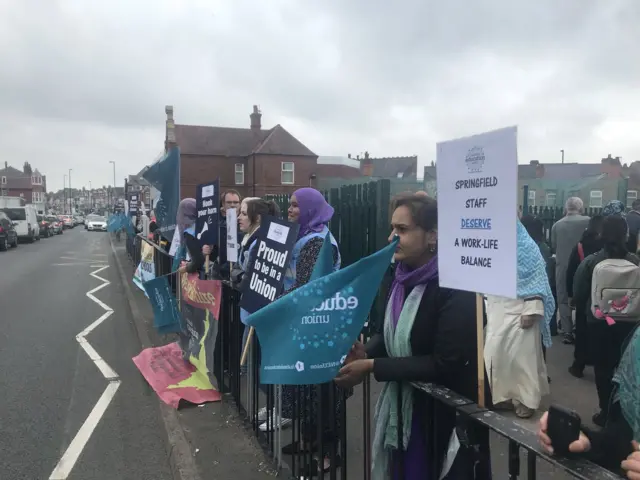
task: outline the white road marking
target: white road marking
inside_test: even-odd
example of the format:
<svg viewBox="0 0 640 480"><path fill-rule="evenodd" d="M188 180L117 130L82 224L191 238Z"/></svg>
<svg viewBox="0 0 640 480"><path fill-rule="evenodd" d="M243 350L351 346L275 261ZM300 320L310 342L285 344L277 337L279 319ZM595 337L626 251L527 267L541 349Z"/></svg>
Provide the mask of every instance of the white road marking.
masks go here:
<svg viewBox="0 0 640 480"><path fill-rule="evenodd" d="M51 264L51 266L75 266L82 265L87 266L91 268L96 268L108 266L103 264L97 265L95 265L91 264L96 262L94 261L90 262L88 261L84 261L86 262L76 263L59 263Z"/></svg>
<svg viewBox="0 0 640 480"><path fill-rule="evenodd" d="M114 397L121 383L118 375L96 351L86 338L90 333L114 313L113 309L97 298L92 295L111 283L97 274L106 269L109 265L94 265L97 269L89 274L104 283L86 292L86 296L102 307L105 311L102 315L76 336L76 340L109 383L100 398L71 442L48 480L67 480L85 446L90 439L92 434Z"/></svg>
<svg viewBox="0 0 640 480"><path fill-rule="evenodd" d="M70 474L85 446L88 442L92 434L116 393L121 383L118 379L109 383L96 404L74 438L55 468L48 480L66 480Z"/></svg>

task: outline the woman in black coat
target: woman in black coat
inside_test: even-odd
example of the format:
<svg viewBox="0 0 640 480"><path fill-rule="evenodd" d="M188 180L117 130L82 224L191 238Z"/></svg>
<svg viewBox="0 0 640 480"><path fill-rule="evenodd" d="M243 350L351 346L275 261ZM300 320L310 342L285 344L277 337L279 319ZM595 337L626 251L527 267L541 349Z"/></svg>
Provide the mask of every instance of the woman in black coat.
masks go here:
<svg viewBox="0 0 640 480"><path fill-rule="evenodd" d="M397 235L399 243L395 256L396 266L382 329L365 345L356 342L336 380L339 385L348 388L360 382L371 372L379 382L386 382L376 409L372 478L413 480L440 477L444 458L456 420L454 410L433 400L424 390L425 383L439 384L477 402L476 297L474 293L442 288L438 285L437 240L437 204L434 199L413 195L404 195L394 200L390 241ZM445 479L485 479L491 476L488 433L478 442L480 454L474 455L462 447Z"/></svg>
<svg viewBox="0 0 640 480"><path fill-rule="evenodd" d="M572 301L573 297L574 276L581 262L587 257L599 251L603 248L602 233L602 225L604 217L600 215L594 215L590 220L587 228L583 234L581 240L573 249L569 259L566 277L566 289L572 305L575 309L575 336L574 359L573 363L569 369L569 373L575 377L582 379L584 368L591 363L588 352L588 338L586 313L584 305L574 305Z"/></svg>

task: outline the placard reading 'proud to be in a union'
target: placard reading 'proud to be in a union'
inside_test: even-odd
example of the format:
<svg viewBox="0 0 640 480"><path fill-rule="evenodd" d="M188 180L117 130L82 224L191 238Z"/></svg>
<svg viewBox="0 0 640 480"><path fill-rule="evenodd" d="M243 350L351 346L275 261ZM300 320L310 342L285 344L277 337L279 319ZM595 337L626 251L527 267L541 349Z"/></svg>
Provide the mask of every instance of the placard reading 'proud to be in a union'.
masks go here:
<svg viewBox="0 0 640 480"><path fill-rule="evenodd" d="M480 293L516 298L517 268L517 242L516 233L518 184L517 179L517 127L510 127L469 137L444 142L437 144L438 240L439 280L441 286Z"/></svg>

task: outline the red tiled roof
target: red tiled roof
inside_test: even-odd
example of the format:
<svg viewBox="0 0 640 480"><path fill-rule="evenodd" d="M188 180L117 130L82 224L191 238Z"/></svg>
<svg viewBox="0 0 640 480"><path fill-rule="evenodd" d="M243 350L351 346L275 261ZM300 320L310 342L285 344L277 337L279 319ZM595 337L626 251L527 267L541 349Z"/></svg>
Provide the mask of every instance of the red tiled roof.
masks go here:
<svg viewBox="0 0 640 480"><path fill-rule="evenodd" d="M175 125L176 142L180 148L182 154L191 155L213 155L235 157L245 157L254 153L305 156L317 156L282 127L278 125L268 130L256 130L240 128L218 127L183 125Z"/></svg>

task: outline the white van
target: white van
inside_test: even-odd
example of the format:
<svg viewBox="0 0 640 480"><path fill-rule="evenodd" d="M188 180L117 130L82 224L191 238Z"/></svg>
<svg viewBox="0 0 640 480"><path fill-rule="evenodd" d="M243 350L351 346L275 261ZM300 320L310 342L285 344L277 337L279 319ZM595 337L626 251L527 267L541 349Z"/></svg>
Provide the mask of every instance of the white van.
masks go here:
<svg viewBox="0 0 640 480"><path fill-rule="evenodd" d="M28 205L20 207L8 207L1 209L6 213L10 220L16 224L15 228L19 239L33 242L40 239L40 230L37 218L37 211L34 205Z"/></svg>

